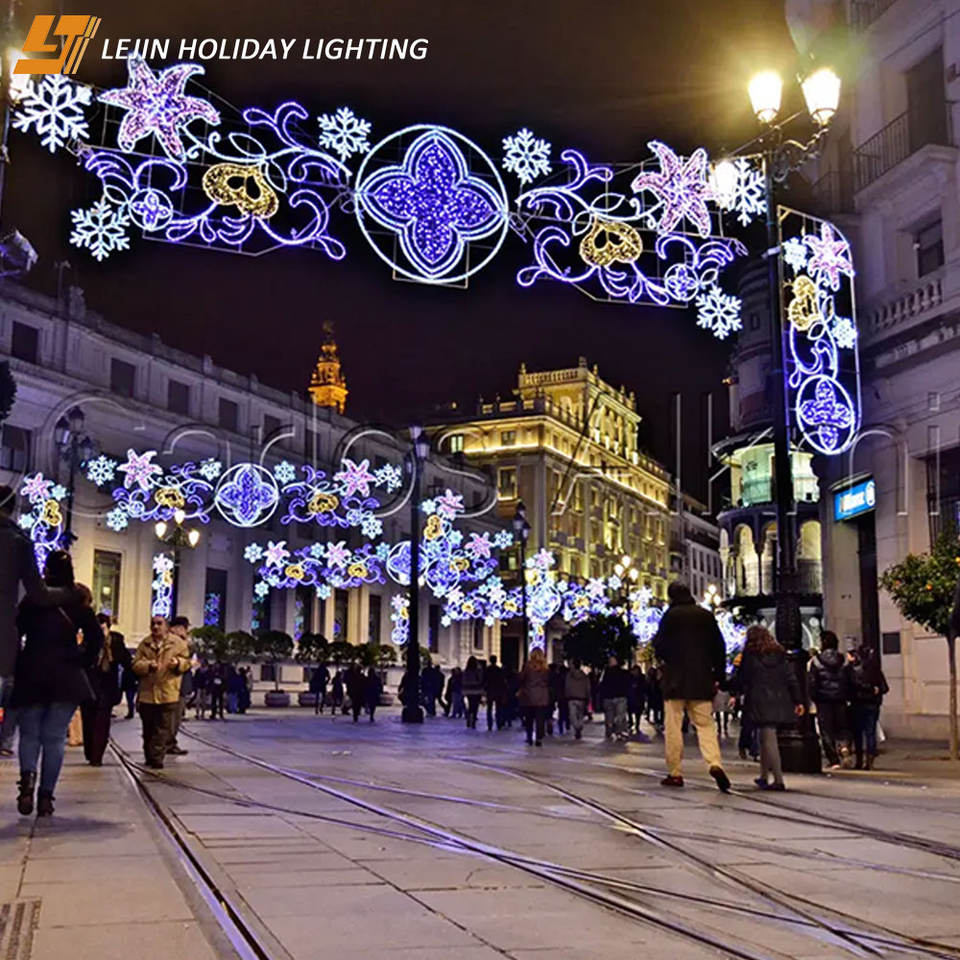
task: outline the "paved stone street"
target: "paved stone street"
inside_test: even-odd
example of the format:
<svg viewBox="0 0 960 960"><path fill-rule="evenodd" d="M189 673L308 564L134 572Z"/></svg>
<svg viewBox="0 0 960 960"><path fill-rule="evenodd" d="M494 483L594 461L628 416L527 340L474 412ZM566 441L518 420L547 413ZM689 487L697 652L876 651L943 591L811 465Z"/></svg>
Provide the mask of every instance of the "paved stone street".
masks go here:
<svg viewBox="0 0 960 960"><path fill-rule="evenodd" d="M905 770L789 778L790 793L758 796L752 787L755 765L730 760L735 793L719 795L690 746L685 790L661 789L660 745L606 746L595 723L583 742L549 738L542 749L526 748L518 731L466 731L458 720L431 719L421 728L405 728L390 710L374 725L292 711L186 725L189 755L142 779L208 879L270 958L442 960L573 960L633 958L653 949L670 958L733 957L960 956L960 920L956 911L960 866L960 782L930 750L895 751L881 760ZM193 882L115 755L101 771L86 767L73 749L60 787L56 819L38 824L12 816L14 765L4 764L1 781L10 816L0 835L2 900L22 907L22 926L36 925L31 952L2 954L19 958L233 957L234 951ZM116 742L138 763L138 723L115 723Z"/></svg>

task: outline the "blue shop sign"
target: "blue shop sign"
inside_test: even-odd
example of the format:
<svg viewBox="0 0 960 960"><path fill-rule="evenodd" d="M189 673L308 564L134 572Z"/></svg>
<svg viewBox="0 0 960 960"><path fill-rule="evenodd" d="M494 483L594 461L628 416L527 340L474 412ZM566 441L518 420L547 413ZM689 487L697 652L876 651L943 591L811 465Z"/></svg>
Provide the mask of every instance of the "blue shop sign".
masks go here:
<svg viewBox="0 0 960 960"><path fill-rule="evenodd" d="M871 477L843 490L834 493L834 517L835 521L846 520L873 510L875 505L875 480Z"/></svg>

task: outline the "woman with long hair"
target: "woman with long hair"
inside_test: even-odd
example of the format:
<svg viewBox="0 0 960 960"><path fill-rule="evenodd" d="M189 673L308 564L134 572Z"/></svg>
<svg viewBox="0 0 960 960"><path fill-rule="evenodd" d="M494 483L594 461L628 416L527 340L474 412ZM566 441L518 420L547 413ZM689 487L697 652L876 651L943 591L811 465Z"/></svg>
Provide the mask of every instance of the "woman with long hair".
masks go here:
<svg viewBox="0 0 960 960"><path fill-rule="evenodd" d="M756 625L748 628L740 671L740 688L744 697L744 714L758 731L759 739L761 774L755 782L762 790L785 791L777 735L778 726L791 724L806 711L797 677L786 659L784 649L765 627ZM774 780L768 781L770 774Z"/></svg>
<svg viewBox="0 0 960 960"><path fill-rule="evenodd" d="M17 618L18 633L26 639L17 661L12 705L17 709L20 733L19 750L20 772L18 810L21 815L30 815L34 809L34 792L41 752L40 780L36 803L38 817L54 813L54 790L62 767L68 725L78 706L94 696L87 673L97 663L104 636L93 614L89 590L76 585L77 598L73 603L41 608L27 599L21 601ZM44 579L49 587L75 587L71 557L63 550L50 552L46 561Z"/></svg>
<svg viewBox="0 0 960 960"><path fill-rule="evenodd" d="M520 677L519 702L523 710L527 745L542 746L547 710L550 702L549 671L545 654L542 649L536 648L531 651Z"/></svg>

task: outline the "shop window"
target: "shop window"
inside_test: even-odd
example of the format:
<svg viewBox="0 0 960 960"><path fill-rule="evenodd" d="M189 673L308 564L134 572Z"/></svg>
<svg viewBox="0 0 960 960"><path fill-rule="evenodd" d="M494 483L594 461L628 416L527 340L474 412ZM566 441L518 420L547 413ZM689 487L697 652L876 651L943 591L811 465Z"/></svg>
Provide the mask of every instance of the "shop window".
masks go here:
<svg viewBox="0 0 960 960"><path fill-rule="evenodd" d="M93 583L92 587L94 608L97 612L104 613L115 619L119 613L121 567L121 557L119 553L95 549L94 554Z"/></svg>
<svg viewBox="0 0 960 960"><path fill-rule="evenodd" d="M498 491L500 499L514 499L517 495L517 473L516 468L509 467L498 469Z"/></svg>
<svg viewBox="0 0 960 960"><path fill-rule="evenodd" d="M511 446L516 444L516 430L510 430L508 431L502 431L500 435L500 441L502 446Z"/></svg>

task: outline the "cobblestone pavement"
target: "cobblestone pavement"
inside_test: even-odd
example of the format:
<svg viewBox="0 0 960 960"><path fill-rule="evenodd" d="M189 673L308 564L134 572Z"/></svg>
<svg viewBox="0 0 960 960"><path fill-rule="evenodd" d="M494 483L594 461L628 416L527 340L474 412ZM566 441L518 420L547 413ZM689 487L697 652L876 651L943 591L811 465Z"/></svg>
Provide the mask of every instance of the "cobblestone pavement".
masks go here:
<svg viewBox="0 0 960 960"><path fill-rule="evenodd" d="M904 770L788 777L788 794L758 794L752 784L756 766L730 759L733 794L718 793L689 741L684 790L661 789L661 744L605 745L595 724L583 741L549 737L541 749L526 747L518 730L468 732L459 721L429 718L422 728L404 727L389 710L374 725L292 710L187 725L181 743L191 750L156 775L134 771L207 880L203 885L189 879L116 756L100 771L84 767L72 750L54 822L33 824L11 818L0 833L2 900L36 911L33 958L232 957L235 953L200 894L212 884L267 958L303 960L382 958L389 960L617 960L656 951L667 958L960 957L960 782L933 751L895 750L880 760ZM139 762L137 724L115 724L116 744ZM12 798L12 768L5 764L0 775L5 795Z"/></svg>

